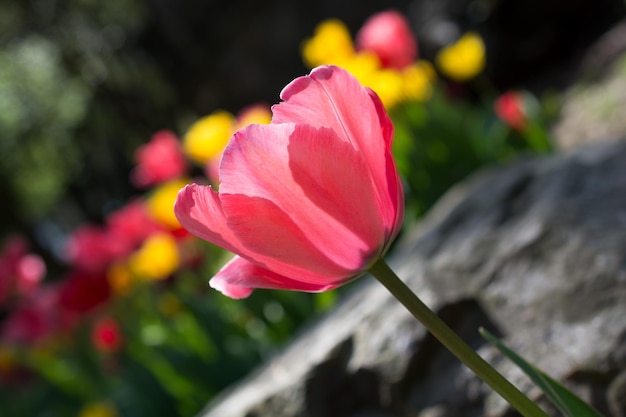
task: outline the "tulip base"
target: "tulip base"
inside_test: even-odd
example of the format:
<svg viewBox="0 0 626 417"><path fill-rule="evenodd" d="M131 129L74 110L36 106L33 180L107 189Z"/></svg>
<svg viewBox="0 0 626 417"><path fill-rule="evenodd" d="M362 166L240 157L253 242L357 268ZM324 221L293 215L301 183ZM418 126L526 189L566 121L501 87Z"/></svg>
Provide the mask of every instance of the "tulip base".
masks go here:
<svg viewBox="0 0 626 417"><path fill-rule="evenodd" d="M383 259L379 259L368 271L383 284L409 311L416 318L427 328L432 335L436 338L467 367L471 370L521 414L526 417L548 417L546 413L520 391L483 359L413 293L410 289L390 268Z"/></svg>

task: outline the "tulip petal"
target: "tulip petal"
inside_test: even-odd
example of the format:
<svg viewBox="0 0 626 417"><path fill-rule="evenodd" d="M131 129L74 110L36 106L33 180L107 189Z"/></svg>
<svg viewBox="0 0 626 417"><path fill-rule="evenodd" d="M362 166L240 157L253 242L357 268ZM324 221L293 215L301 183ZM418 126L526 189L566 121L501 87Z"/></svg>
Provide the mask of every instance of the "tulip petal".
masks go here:
<svg viewBox="0 0 626 417"><path fill-rule="evenodd" d="M296 276L303 281L316 284L340 279L354 274L334 264L323 255L319 251L288 218L288 216L278 209L270 202L260 199L252 199L244 195L220 195L209 186L190 184L180 191L174 207L174 211L182 226L195 235L258 264L266 266L283 275ZM253 223L238 231L242 237L249 237L242 242L235 234L237 221ZM290 244L286 245L280 240L274 245L271 238L277 234L286 234ZM282 252L283 257L273 258L274 252L285 246L290 249L297 248L297 252ZM231 207L229 215L231 223L226 217L227 208L222 207L224 198ZM304 266L292 265L292 255L303 261ZM273 251L256 250L268 246L273 246ZM253 231L251 236L246 232L246 228ZM292 231L295 235L290 235L288 231ZM310 267L314 268L312 273Z"/></svg>
<svg viewBox="0 0 626 417"><path fill-rule="evenodd" d="M393 136L393 125L385 110L383 103L380 99L373 91L369 90L369 93L381 121L381 126L384 138L388 138L387 148L384 154L385 162L385 175L389 192L388 199L383 198L381 203L381 214L386 227L389 232L388 236L390 244L398 234L402 226L402 222L404 215L404 193L401 180L399 174L391 148L392 144L391 139Z"/></svg>
<svg viewBox="0 0 626 417"><path fill-rule="evenodd" d="M365 158L370 162L381 159L383 148L391 143L392 124L385 112L381 113L372 100L372 96L377 97L371 90L364 87L348 72L338 67L330 66L323 66L315 69L307 76L299 77L285 87L280 95L283 102L272 107L273 116L272 123L290 123L309 124L316 127L328 127L337 132L341 139L352 143L356 149L372 157ZM383 141L374 140L382 135ZM381 115L387 122L382 124Z"/></svg>
<svg viewBox="0 0 626 417"><path fill-rule="evenodd" d="M193 234L205 240L215 244L233 252L239 252L240 246L232 232L228 227L226 218L223 211L219 194L210 186L206 186L195 184L189 184L179 191L174 207L174 212L178 220L183 227Z"/></svg>
<svg viewBox="0 0 626 417"><path fill-rule="evenodd" d="M234 284L230 284L226 279L221 276L216 275L209 281L209 285L216 290L229 297L235 299L243 299L249 297L253 291L253 288Z"/></svg>
<svg viewBox="0 0 626 417"><path fill-rule="evenodd" d="M261 267L236 255L232 260L225 265L210 281L210 286L215 289L232 298L240 299L248 297L254 288L288 290L310 292L320 292L333 289L345 283L333 284L326 283L322 285L309 284L280 275Z"/></svg>
<svg viewBox="0 0 626 417"><path fill-rule="evenodd" d="M304 262L303 256L313 248L322 257L314 261L321 269L324 264L337 273L337 265L345 271L355 271L363 267L363 259L376 254L385 240L386 233L367 166L361 155L348 143L339 141L333 131L324 128L316 129L307 125L278 124L250 126L237 134L224 154L220 175L223 181L221 190L222 200L229 223L240 241L252 252L293 261L294 256ZM231 194L259 198L246 201ZM268 242L268 235L277 236L276 242ZM295 250L301 251L302 256L296 256ZM265 221L260 221L260 216L264 216Z"/></svg>
<svg viewBox="0 0 626 417"><path fill-rule="evenodd" d="M349 144L337 141L335 135L326 129L312 130L308 126L297 129L290 139L289 148L290 161L289 166L295 183L299 185L312 205L329 214L338 224L348 228L355 236L351 239L341 243L359 248L364 252L375 252L381 241L385 239L385 230L371 179L367 174L369 168L362 156ZM319 217L305 219L308 223L305 227L302 222L298 222L304 230L319 228ZM323 230L325 238L334 241L341 235L329 234L328 230ZM329 224L333 231L338 230L333 224ZM332 242L323 242L324 245L332 245ZM316 135L312 139L307 134Z"/></svg>
<svg viewBox="0 0 626 417"><path fill-rule="evenodd" d="M398 184L399 180L391 152L391 145L393 134L393 125L377 95L370 90L360 85L358 81L346 71L338 67L329 66L315 68L308 76L298 78L285 87L281 93L282 103L273 106L273 123L296 123L309 124L315 127L328 127L335 131L342 140L352 143L355 148L362 153L369 168L371 176L374 182L382 217L390 230L395 226L398 212L398 206L401 202L398 193Z"/></svg>
<svg viewBox="0 0 626 417"><path fill-rule="evenodd" d="M298 227L286 212L282 210L272 202L262 198L237 195L223 195L222 200L229 217L228 225L238 237L242 243L244 250L237 253L258 264L282 275L295 276L304 281L312 283L318 283L352 275L352 270L336 264L317 248Z"/></svg>

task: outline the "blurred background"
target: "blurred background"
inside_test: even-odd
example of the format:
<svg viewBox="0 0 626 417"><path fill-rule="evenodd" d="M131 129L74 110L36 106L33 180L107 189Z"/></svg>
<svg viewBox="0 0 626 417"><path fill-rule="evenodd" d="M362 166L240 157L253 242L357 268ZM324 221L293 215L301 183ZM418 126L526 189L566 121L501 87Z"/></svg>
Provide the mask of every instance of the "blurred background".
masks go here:
<svg viewBox="0 0 626 417"><path fill-rule="evenodd" d="M230 255L188 235L177 223L170 209L179 187L190 181L219 184L217 166L222 149L233 132L248 123L269 123L269 106L279 100L279 92L287 83L320 64L341 64L380 95L396 126L394 150L407 195L407 227L414 223L448 188L481 167L555 150L548 131L560 112L564 90L583 77L599 77L620 50L609 48L589 62L588 48L622 20L626 11L624 0L531 0L295 1L109 0L3 0L0 4L0 344L0 415L5 416L193 416L214 396L273 353L307 322L330 308L351 287L318 295L257 290L248 300L232 301L208 288L207 281Z"/></svg>

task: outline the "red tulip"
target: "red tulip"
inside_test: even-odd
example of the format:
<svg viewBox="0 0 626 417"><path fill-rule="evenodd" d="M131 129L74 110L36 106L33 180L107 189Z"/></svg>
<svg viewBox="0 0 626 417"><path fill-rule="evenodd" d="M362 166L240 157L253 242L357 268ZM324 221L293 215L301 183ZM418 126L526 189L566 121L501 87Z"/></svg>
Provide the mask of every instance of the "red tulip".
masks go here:
<svg viewBox="0 0 626 417"><path fill-rule="evenodd" d="M133 184L139 187L148 187L178 178L186 172L187 168L187 163L182 150L182 145L174 133L166 130L162 130L155 133L148 143L138 148L135 155L137 165L131 175L131 180Z"/></svg>
<svg viewBox="0 0 626 417"><path fill-rule="evenodd" d="M528 122L527 116L525 110L524 98L521 92L514 91L508 91L497 98L494 103L494 110L498 117L512 128L516 130L523 130L526 126Z"/></svg>
<svg viewBox="0 0 626 417"><path fill-rule="evenodd" d="M111 318L102 318L95 323L91 333L91 341L95 348L101 352L106 353L115 353L122 347L123 339L119 326L116 321Z"/></svg>
<svg viewBox="0 0 626 417"><path fill-rule="evenodd" d="M379 58L383 67L401 69L413 63L417 58L417 42L404 15L397 11L393 10L388 10L374 15L367 20L357 34L356 39L357 49L370 51L375 53Z"/></svg>
<svg viewBox="0 0 626 417"><path fill-rule="evenodd" d="M79 316L92 311L101 305L107 302L111 295L111 290L107 279L104 273L88 273L81 271L72 271L60 284L58 306L61 311L69 316L75 315Z"/></svg>
<svg viewBox="0 0 626 417"><path fill-rule="evenodd" d="M220 166L221 185L218 193L209 186L190 184L181 190L175 204L175 212L181 224L192 233L237 254L210 282L213 287L234 298L247 297L255 287L318 292L341 286L364 273L384 254L399 231L403 216L403 192L391 150L393 126L376 93L360 85L346 70L332 66L314 68L311 74L294 80L281 93L283 102L273 107L273 119L270 125L251 125L236 133L226 148Z"/></svg>

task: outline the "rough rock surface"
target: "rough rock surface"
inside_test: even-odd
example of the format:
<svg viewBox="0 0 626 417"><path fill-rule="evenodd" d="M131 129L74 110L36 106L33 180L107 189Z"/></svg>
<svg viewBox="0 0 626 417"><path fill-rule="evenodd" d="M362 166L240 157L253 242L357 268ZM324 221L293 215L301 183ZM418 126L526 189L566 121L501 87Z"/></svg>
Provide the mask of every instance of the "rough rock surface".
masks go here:
<svg viewBox="0 0 626 417"><path fill-rule="evenodd" d="M514 349L588 400L607 416L624 417L626 392L626 142L596 144L570 154L525 160L513 165L482 172L449 192L415 231L404 236L387 259L395 271L432 308L491 363L550 412L554 412L523 374L482 340L476 331L480 325L503 337ZM201 417L393 417L516 416L501 399L439 345L379 283L369 276L354 284L354 292L326 317L313 324L279 354L245 380L207 406Z"/></svg>

